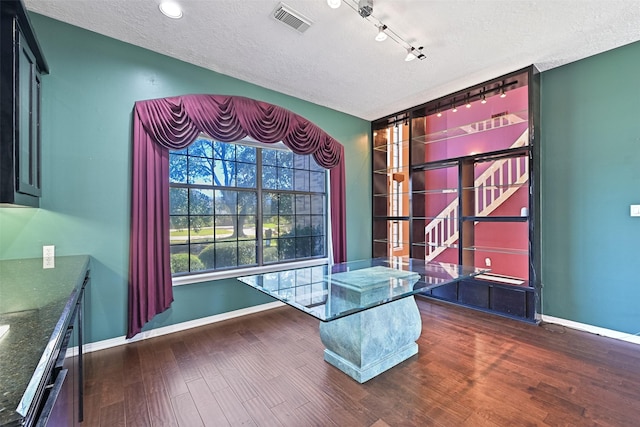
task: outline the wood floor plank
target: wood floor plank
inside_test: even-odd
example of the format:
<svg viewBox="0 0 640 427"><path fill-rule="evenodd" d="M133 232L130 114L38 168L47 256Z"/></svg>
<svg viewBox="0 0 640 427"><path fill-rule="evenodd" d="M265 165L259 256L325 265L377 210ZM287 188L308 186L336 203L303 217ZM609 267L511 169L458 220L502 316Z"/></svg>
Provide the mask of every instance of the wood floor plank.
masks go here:
<svg viewBox="0 0 640 427"><path fill-rule="evenodd" d="M124 402L125 406L125 417L127 425L143 427L151 426L151 422L149 416L149 412L146 399L141 399L140 396L144 396L144 385L141 381L126 385L124 390L125 398Z"/></svg>
<svg viewBox="0 0 640 427"><path fill-rule="evenodd" d="M228 369L223 372L224 379L242 402L259 396L260 394L251 382L246 379L238 369Z"/></svg>
<svg viewBox="0 0 640 427"><path fill-rule="evenodd" d="M155 392L145 395L149 412L149 418L153 426L173 427L178 425L171 401L166 392L162 391Z"/></svg>
<svg viewBox="0 0 640 427"><path fill-rule="evenodd" d="M166 391L166 387L163 380L161 370L149 371L151 370L143 370L142 374L145 393L146 394L164 393Z"/></svg>
<svg viewBox="0 0 640 427"><path fill-rule="evenodd" d="M364 384L360 384L324 361L317 320L287 306L86 355L85 426L99 426L103 423L132 426L220 425L293 426L309 425L361 427L412 426L486 426L497 427L517 425L593 425L619 427L636 426L640 411L640 347L555 325L534 325L429 300L417 299L423 325L418 354Z"/></svg>
<svg viewBox="0 0 640 427"><path fill-rule="evenodd" d="M107 406L102 407L100 411L100 418L99 427L125 427L125 423L124 402L121 401Z"/></svg>
<svg viewBox="0 0 640 427"><path fill-rule="evenodd" d="M201 378L195 380L191 381L187 384L189 389L190 395L192 397L198 412L205 426L217 427L230 425L221 407L211 391L208 387L205 380Z"/></svg>
<svg viewBox="0 0 640 427"><path fill-rule="evenodd" d="M283 425L259 396L254 398L241 403L254 422L261 427L279 427Z"/></svg>
<svg viewBox="0 0 640 427"><path fill-rule="evenodd" d="M221 409L230 425L235 426L239 425L246 426L257 426L250 415L235 394L227 390L214 392L213 394Z"/></svg>
<svg viewBox="0 0 640 427"><path fill-rule="evenodd" d="M166 388L167 392L171 398L185 393L188 393L188 388L186 384L185 380L182 375L182 371L176 366L169 366L161 371L162 378Z"/></svg>
<svg viewBox="0 0 640 427"><path fill-rule="evenodd" d="M198 427L204 425L198 410L190 393L185 393L183 394L172 398L173 404L178 425L181 427Z"/></svg>
<svg viewBox="0 0 640 427"><path fill-rule="evenodd" d="M139 354L137 346L124 346L122 355L123 359L123 369L127 374L124 378L124 385L134 384L142 381L142 372Z"/></svg>

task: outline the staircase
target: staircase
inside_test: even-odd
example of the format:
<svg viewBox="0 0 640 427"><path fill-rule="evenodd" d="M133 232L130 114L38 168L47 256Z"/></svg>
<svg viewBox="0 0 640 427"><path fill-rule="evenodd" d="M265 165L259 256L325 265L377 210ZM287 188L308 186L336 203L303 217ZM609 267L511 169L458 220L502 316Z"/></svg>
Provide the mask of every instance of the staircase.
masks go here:
<svg viewBox="0 0 640 427"><path fill-rule="evenodd" d="M529 174L527 160L522 158L508 158L496 161L474 181L475 193L475 216L487 216L519 189L519 185L527 182ZM435 217L425 228L425 259L430 262L459 239L458 222L458 214L459 198L456 198ZM514 143L510 148L524 147L528 141L528 128Z"/></svg>

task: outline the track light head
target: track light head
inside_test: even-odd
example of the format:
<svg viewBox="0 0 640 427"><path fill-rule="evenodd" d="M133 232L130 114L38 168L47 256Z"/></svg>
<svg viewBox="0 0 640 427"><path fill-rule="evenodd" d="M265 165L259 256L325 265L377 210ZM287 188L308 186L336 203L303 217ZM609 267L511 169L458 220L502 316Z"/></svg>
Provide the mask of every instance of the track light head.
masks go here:
<svg viewBox="0 0 640 427"><path fill-rule="evenodd" d="M380 25L378 28L378 33L375 38L376 41L382 41L386 40L388 36L387 35L385 31L387 28L387 26L385 25Z"/></svg>
<svg viewBox="0 0 640 427"><path fill-rule="evenodd" d="M411 47L407 49L407 54L405 57L405 61L407 61L407 62L415 60L418 57L413 53L415 52L415 48Z"/></svg>

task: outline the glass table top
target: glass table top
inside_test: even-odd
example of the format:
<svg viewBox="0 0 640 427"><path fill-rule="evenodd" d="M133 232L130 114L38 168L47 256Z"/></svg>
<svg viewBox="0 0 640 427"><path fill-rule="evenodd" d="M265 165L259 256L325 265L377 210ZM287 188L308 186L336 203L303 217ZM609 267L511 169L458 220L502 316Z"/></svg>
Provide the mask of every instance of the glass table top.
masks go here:
<svg viewBox="0 0 640 427"><path fill-rule="evenodd" d="M480 274L490 270L453 264L398 257L376 258L329 265L323 265L238 277L238 280L291 306L301 310L323 321L330 321L393 301L427 291L431 289Z"/></svg>

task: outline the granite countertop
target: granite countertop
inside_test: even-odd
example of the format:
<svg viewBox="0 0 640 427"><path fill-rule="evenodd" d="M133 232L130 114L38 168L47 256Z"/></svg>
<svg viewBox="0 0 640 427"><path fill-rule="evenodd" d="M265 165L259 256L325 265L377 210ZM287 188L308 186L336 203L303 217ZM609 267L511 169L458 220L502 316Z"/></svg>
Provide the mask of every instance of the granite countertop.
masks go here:
<svg viewBox="0 0 640 427"><path fill-rule="evenodd" d="M89 256L67 256L55 258L55 267L51 269L43 269L42 258L9 260L0 260L0 325L9 325L9 329L0 339L0 425L19 425L31 406L42 381L46 381L48 363L59 349L89 266Z"/></svg>

